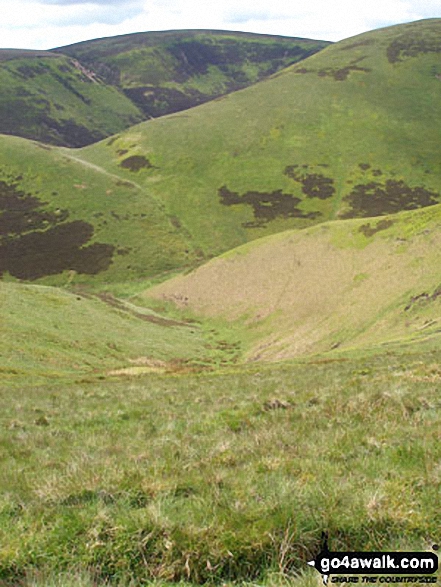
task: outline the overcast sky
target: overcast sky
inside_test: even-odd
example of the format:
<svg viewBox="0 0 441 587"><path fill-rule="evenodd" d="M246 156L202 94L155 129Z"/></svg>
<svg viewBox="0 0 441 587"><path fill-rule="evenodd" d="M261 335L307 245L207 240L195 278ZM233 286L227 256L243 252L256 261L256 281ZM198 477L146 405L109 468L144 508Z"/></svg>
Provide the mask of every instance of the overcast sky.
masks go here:
<svg viewBox="0 0 441 587"><path fill-rule="evenodd" d="M383 26L432 17L441 17L441 0L330 0L98 0L0 0L0 47L8 48L49 49L85 40L135 32L178 29L199 29L204 28L242 31L329 40L335 41Z"/></svg>

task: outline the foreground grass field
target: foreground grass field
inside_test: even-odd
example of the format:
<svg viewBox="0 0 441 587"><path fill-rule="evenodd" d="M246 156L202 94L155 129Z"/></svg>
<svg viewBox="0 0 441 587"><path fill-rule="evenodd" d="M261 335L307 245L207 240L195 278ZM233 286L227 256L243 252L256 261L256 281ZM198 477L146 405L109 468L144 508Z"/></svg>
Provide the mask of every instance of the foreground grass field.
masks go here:
<svg viewBox="0 0 441 587"><path fill-rule="evenodd" d="M101 585L110 580L119 585L147 585L150 581L202 583L248 582L280 585L306 571L306 561L317 553L322 530L329 531L332 549L361 550L427 549L440 540L441 424L439 385L441 378L439 347L390 352L317 357L273 366L231 367L226 371L209 374L162 375L69 385L23 386L19 394L10 387L1 387L0 480L0 578L2 586ZM298 581L300 585L316 585L319 580L309 573Z"/></svg>

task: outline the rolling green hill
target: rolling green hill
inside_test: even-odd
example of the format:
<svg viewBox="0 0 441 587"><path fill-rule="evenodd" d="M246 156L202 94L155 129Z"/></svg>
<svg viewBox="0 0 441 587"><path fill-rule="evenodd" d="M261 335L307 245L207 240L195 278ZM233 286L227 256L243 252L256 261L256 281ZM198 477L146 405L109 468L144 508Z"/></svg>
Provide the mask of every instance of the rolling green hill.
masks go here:
<svg viewBox="0 0 441 587"><path fill-rule="evenodd" d="M85 281L128 282L199 262L201 253L194 248L188 235L134 179L129 181L75 158L76 151L51 147L16 137L0 135L0 273L6 277L31 281L46 278L45 283L63 285Z"/></svg>
<svg viewBox="0 0 441 587"><path fill-rule="evenodd" d="M441 19L433 19L374 31L335 44L266 80L246 89L187 111L140 124L112 138L81 150L78 156L127 179L135 178L193 237L195 245L207 255L216 255L249 240L291 228L299 228L338 218L376 216L435 204L441 200L441 161L438 155L441 130ZM137 166L143 159L148 162L148 171Z"/></svg>
<svg viewBox="0 0 441 587"><path fill-rule="evenodd" d="M323 41L236 32L201 30L140 33L84 42L57 49L61 53L75 58L97 73L110 84L118 87L131 99L148 118L160 116L192 107L225 94L248 86L272 74L317 52L330 43Z"/></svg>
<svg viewBox="0 0 441 587"><path fill-rule="evenodd" d="M88 282L126 283L157 276L173 270L183 270L250 240L292 228L303 228L333 219L382 215L438 204L441 191L441 162L437 154L441 123L441 103L438 98L441 85L441 20L435 19L374 31L333 45L308 59L246 89L187 111L142 123L99 143L79 150L59 149L7 136L0 137L1 222L2 274L20 279L43 280L49 284Z"/></svg>
<svg viewBox="0 0 441 587"><path fill-rule="evenodd" d="M332 551L438 551L441 522L440 363L441 161L438 154L441 125L441 18L375 31L338 43L254 86L181 113L142 123L88 148L72 150L3 134L0 138L0 450L0 584L5 587L97 587L221 585L225 587L313 587L321 580L307 564L318 552L325 531ZM110 88L70 57L12 52L2 54L12 80L14 67L24 67L30 108L54 110L38 101L46 76L72 118L91 132L95 118L83 123L65 91L84 104L85 85L105 94ZM84 46L104 50L101 79L126 57L134 89L137 55L129 38L110 56L106 42ZM128 97L113 88L122 108L110 116L120 124ZM211 65L205 79L188 77L182 84L213 83ZM57 77L66 63L69 87ZM28 58L42 71L27 70Z"/></svg>
<svg viewBox="0 0 441 587"><path fill-rule="evenodd" d="M289 231L254 241L213 260L187 275L176 277L147 291L146 296L173 303L192 315L226 320L231 328L248 341L248 360L276 361L301 355L391 344L408 344L440 336L441 328L440 314L441 288L439 269L441 258L441 205L379 218L334 221L304 230Z"/></svg>
<svg viewBox="0 0 441 587"><path fill-rule="evenodd" d="M9 50L0 50L0 132L38 140L47 143L78 147L92 143L141 121L144 117L137 107L119 90L104 83L91 71L81 65L78 61L52 52Z"/></svg>
<svg viewBox="0 0 441 587"><path fill-rule="evenodd" d="M0 132L37 140L50 144L74 147L82 147L116 133L150 117L188 108L223 94L249 85L268 75L302 59L326 46L326 42L236 33L190 32L144 33L86 42L52 51L0 50Z"/></svg>

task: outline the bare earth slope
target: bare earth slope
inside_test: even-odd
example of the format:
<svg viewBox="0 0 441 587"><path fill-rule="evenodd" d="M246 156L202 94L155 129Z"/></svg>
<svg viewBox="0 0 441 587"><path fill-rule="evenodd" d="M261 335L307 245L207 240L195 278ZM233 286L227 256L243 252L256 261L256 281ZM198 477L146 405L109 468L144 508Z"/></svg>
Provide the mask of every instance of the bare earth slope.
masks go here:
<svg viewBox="0 0 441 587"><path fill-rule="evenodd" d="M378 219L351 220L331 222L305 230L285 232L250 243L213 260L190 274L177 277L147 291L147 296L173 302L181 308L199 315L225 319L250 341L249 359L277 360L310 353L375 345L397 341L404 342L436 335L441 331L440 311L441 293L439 270L441 259L441 206L403 213Z"/></svg>

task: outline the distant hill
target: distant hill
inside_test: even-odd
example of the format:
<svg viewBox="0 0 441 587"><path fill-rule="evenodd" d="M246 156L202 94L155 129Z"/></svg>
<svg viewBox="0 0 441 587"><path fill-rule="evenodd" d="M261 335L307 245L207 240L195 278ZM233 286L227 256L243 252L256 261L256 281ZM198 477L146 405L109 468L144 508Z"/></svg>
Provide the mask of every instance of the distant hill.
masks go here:
<svg viewBox="0 0 441 587"><path fill-rule="evenodd" d="M226 320L230 331L248 343L248 360L280 360L308 354L371 347L406 344L441 336L441 280L439 270L441 260L441 204L433 207L377 218L334 221L304 230L288 231L246 244L215 259L189 274L176 277L147 291L144 297L175 304L183 311L199 318L212 318Z"/></svg>
<svg viewBox="0 0 441 587"><path fill-rule="evenodd" d="M441 160L439 156L439 139L441 132L441 18L375 30L337 43L253 86L190 110L140 124L110 139L83 149L78 156L126 179L136 179L190 235L195 245L207 255L216 255L249 240L291 228L302 228L332 219L382 215L435 204L441 201ZM135 164L143 159L150 165L140 170Z"/></svg>
<svg viewBox="0 0 441 587"><path fill-rule="evenodd" d="M124 283L153 278L162 279L173 271L188 271L210 258L249 241L289 229L306 228L335 219L381 216L437 205L441 200L441 162L438 149L441 132L441 19L434 19L374 31L336 44L248 88L183 112L144 122L84 149L68 150L5 135L0 136L0 271L5 278L40 280L50 284L93 283ZM59 57L48 57L54 68Z"/></svg>
<svg viewBox="0 0 441 587"><path fill-rule="evenodd" d="M326 46L326 42L236 33L200 32L144 33L92 41L50 51L0 50L0 132L37 140L56 145L79 147L96 142L148 118L187 108L251 84L266 76L306 57Z"/></svg>
<svg viewBox="0 0 441 587"><path fill-rule="evenodd" d="M77 61L62 55L50 52L34 51L0 50L0 132L38 140L46 143L77 147L87 145L124 129L144 118L138 108L119 90L103 82L91 71L84 67Z"/></svg>
<svg viewBox="0 0 441 587"><path fill-rule="evenodd" d="M323 49L329 42L297 38L211 30L190 30L140 33L84 42L56 49L64 54L75 58L101 76L106 82L119 88L137 105L147 118L156 117L189 108L250 85Z"/></svg>

